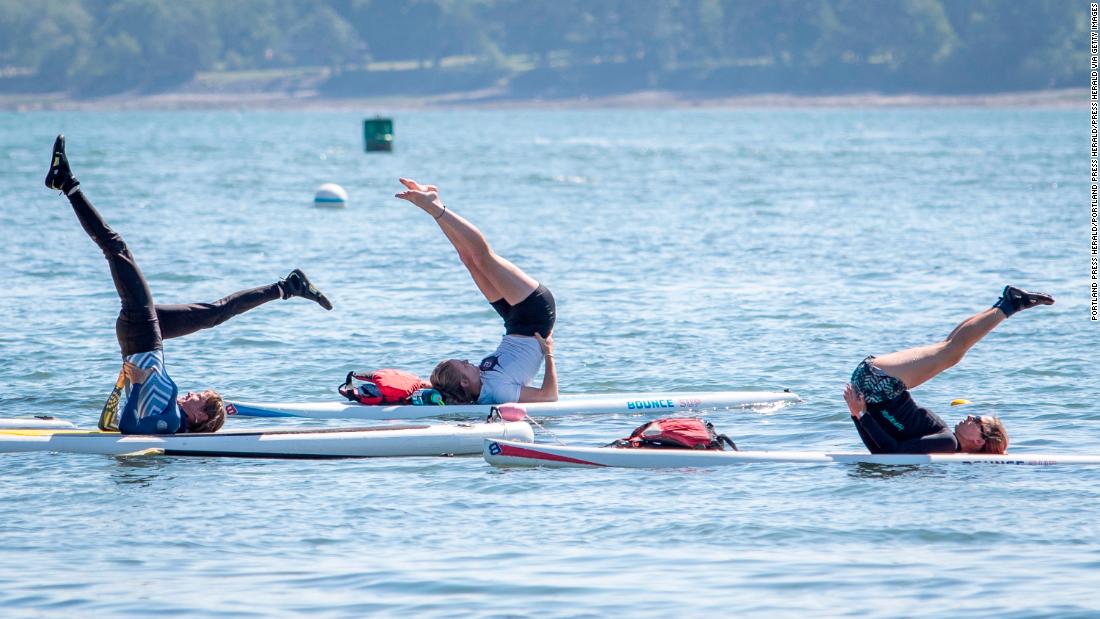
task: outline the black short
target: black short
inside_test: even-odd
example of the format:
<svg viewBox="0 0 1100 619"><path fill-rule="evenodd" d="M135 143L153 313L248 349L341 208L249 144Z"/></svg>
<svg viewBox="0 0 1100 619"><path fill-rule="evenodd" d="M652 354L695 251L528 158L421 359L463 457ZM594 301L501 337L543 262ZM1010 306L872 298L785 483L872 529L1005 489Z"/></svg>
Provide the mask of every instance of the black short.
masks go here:
<svg viewBox="0 0 1100 619"><path fill-rule="evenodd" d="M531 294L518 304L514 306L508 304L503 298L490 304L504 320L507 335L516 335L533 336L536 332L544 337L550 334L554 326L556 318L556 307L553 295L546 287L540 284Z"/></svg>

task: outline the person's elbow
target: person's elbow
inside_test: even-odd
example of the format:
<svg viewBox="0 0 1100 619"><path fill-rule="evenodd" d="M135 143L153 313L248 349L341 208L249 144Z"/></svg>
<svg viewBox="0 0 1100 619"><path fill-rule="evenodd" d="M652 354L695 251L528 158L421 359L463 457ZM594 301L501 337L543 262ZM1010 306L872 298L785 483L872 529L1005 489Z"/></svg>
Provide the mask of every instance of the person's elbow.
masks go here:
<svg viewBox="0 0 1100 619"><path fill-rule="evenodd" d="M525 399L526 402L556 402L558 399L558 393L556 389L551 390L544 388L539 388L541 389L533 390Z"/></svg>
<svg viewBox="0 0 1100 619"><path fill-rule="evenodd" d="M558 399L558 394L556 390L539 389L535 391L532 401L537 402L556 402Z"/></svg>

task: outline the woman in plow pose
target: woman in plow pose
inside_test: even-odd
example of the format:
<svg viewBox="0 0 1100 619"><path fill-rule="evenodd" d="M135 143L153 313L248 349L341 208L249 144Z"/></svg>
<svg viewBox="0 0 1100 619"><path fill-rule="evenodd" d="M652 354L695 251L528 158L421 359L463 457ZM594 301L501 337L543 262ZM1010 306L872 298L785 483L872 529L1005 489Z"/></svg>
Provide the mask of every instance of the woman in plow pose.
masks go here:
<svg viewBox="0 0 1100 619"><path fill-rule="evenodd" d="M1021 310L1040 305L1051 305L1055 300L1047 294L1027 292L1007 285L995 306L964 320L942 342L879 356L869 356L857 366L844 393L853 420L861 438L871 452L877 454L902 453L950 453L954 452L1004 454L1008 446L1008 437L1003 424L998 417L969 415L951 430L939 416L915 403L908 391L928 381L959 362L970 348L1006 319Z"/></svg>
<svg viewBox="0 0 1100 619"><path fill-rule="evenodd" d="M237 292L216 302L181 305L154 305L148 284L122 237L110 227L83 193L79 182L72 174L66 157L64 136L57 136L52 159L45 183L48 188L61 191L66 195L82 227L103 252L107 260L122 306L116 322L116 333L124 360L123 370L116 386L116 394L121 391L125 380L131 387L116 426L123 434L174 434L180 432L214 432L223 425L226 412L220 395L211 389L178 397L177 386L167 373L163 350L163 340L178 337L211 327L274 299L296 296L312 300L329 310L333 307L326 297L314 287L300 270L295 269L284 279L269 285ZM114 428L113 414L109 403L99 424L102 429Z"/></svg>
<svg viewBox="0 0 1100 619"><path fill-rule="evenodd" d="M552 331L556 316L555 301L550 291L513 264L495 253L478 228L441 202L437 187L402 178L406 191L395 195L431 215L454 248L480 291L504 321L506 333L496 351L475 365L465 360L451 359L438 363L431 376L432 386L441 393L446 404L493 404L513 402L553 402L559 397L553 354ZM546 365L542 387L530 386L544 358Z"/></svg>

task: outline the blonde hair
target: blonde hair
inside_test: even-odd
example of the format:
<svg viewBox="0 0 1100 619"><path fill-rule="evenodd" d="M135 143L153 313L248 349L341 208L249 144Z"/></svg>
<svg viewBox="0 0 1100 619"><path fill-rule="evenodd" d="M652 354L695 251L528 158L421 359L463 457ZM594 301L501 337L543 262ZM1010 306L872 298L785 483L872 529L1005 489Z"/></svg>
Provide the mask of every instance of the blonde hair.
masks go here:
<svg viewBox="0 0 1100 619"><path fill-rule="evenodd" d="M446 360L437 364L430 377L430 381L433 388L439 391L445 404L466 404L473 403L474 399L468 391L462 386L461 381L463 377L460 371L450 361Z"/></svg>
<svg viewBox="0 0 1100 619"><path fill-rule="evenodd" d="M995 454L1005 454L1007 450L1009 442L1007 432L999 417L986 417L984 416L980 418L979 424L982 436L985 441L982 449L982 453Z"/></svg>

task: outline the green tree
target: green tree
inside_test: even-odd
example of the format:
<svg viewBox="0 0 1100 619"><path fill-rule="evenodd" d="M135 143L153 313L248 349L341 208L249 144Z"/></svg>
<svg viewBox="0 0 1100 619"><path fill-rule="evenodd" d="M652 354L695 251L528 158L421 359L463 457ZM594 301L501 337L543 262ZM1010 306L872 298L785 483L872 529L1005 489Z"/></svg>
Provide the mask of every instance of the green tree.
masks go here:
<svg viewBox="0 0 1100 619"><path fill-rule="evenodd" d="M958 40L940 0L901 0L890 3L875 2L870 0L833 0L822 5L818 20L822 27L820 37L813 51L820 60L827 62L841 60L864 63L874 60L887 64L894 69L906 66L922 72L928 67L940 64L950 56Z"/></svg>
<svg viewBox="0 0 1100 619"><path fill-rule="evenodd" d="M353 6L353 24L360 36L366 43L372 57L377 60L417 60L422 65L426 65L431 58L437 57L443 13L437 0L374 0L369 2L358 1Z"/></svg>
<svg viewBox="0 0 1100 619"><path fill-rule="evenodd" d="M68 82L72 68L83 60L84 56L90 48L90 32L94 22L78 0L49 0L38 5L26 3L20 0L3 0L0 4L0 66L10 65L37 70L40 84L48 87L63 88Z"/></svg>
<svg viewBox="0 0 1100 619"><path fill-rule="evenodd" d="M220 52L220 43L209 12L212 5L200 1L186 6L178 3L164 3L153 0L118 0L110 4L98 25L94 39L97 43L84 56L73 76L73 83L80 92L98 94L137 88L155 88L173 85L191 78L197 71L210 65Z"/></svg>
<svg viewBox="0 0 1100 619"><path fill-rule="evenodd" d="M295 64L306 65L338 66L344 63L358 61L361 46L354 28L331 8L320 4L304 15L299 22L290 27L286 32L283 48Z"/></svg>
<svg viewBox="0 0 1100 619"><path fill-rule="evenodd" d="M170 87L208 68L245 69L270 66L319 65L335 66L368 60L408 61L439 68L443 59L457 55L473 56L490 65L501 65L510 53L534 57L543 70L529 86L555 79L584 88L612 79L622 87L674 83L690 88L692 77L725 72L723 79L739 79L746 71L729 67L756 60L752 75L770 88L809 76L812 90L884 86L957 92L1047 87L1079 84L1087 72L1088 5L1058 0L666 0L91 0L0 0L0 65L38 73L22 82L90 94ZM439 76L444 82L462 84L457 72ZM594 58L621 63L592 67Z"/></svg>
<svg viewBox="0 0 1100 619"><path fill-rule="evenodd" d="M247 69L267 66L289 61L285 56L275 57L283 39L284 25L295 21L297 9L277 0L235 0L225 3L212 14L223 54L219 62L228 69Z"/></svg>
<svg viewBox="0 0 1100 619"><path fill-rule="evenodd" d="M728 48L731 57L738 59L757 59L769 63L787 66L813 64L817 55L822 51L819 44L820 26L817 18L828 3L824 0L809 1L799 0L725 0L723 4L724 14L728 17L726 38L733 43Z"/></svg>

